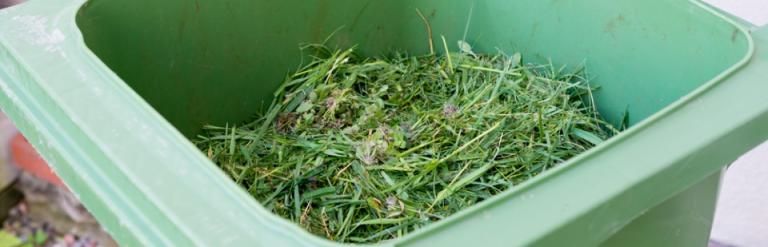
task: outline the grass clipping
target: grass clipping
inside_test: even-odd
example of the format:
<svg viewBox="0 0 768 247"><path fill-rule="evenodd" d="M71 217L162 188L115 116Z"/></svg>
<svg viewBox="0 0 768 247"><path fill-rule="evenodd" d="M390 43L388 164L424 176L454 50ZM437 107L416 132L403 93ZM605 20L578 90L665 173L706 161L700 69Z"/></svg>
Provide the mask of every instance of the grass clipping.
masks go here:
<svg viewBox="0 0 768 247"><path fill-rule="evenodd" d="M520 54L476 55L466 43L459 41L460 52L441 56L431 55L418 57L399 54L380 59L361 58L355 55L354 49L333 51L321 46L313 46L317 52L310 63L288 77L277 91L271 107L254 122L235 127L208 127L196 143L220 167L271 211L295 222L312 233L341 242L373 242L400 237L491 197L564 161L601 142L616 131L599 119L591 98L591 91L581 70L567 72L549 65L522 64Z"/></svg>

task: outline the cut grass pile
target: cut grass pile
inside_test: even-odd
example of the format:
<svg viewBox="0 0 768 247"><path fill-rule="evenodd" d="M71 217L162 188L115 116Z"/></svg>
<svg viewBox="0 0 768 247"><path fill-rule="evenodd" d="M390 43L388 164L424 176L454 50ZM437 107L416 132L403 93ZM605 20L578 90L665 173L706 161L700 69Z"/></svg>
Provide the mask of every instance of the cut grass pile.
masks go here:
<svg viewBox="0 0 768 247"><path fill-rule="evenodd" d="M354 49L331 50L319 45L308 46L315 52L312 61L287 78L277 91L271 107L254 121L240 126L218 127L208 125L196 144L234 180L274 213L295 222L312 233L341 242L369 243L400 237L488 198L518 184L586 150L617 132L600 119L592 100L590 87L582 70L557 68L550 64L525 64L520 54L476 55L467 43L459 41L460 52L437 55L413 56L399 53L383 58L365 58L357 56Z"/></svg>

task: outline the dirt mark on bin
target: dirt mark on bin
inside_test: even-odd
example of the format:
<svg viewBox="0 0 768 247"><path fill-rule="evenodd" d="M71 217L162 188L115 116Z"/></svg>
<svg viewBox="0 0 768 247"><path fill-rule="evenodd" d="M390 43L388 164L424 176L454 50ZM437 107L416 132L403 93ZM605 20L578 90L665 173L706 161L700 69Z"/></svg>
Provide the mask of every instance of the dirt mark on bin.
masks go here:
<svg viewBox="0 0 768 247"><path fill-rule="evenodd" d="M615 38L616 36L615 34L617 26L621 25L625 23L626 23L626 19L623 14L619 14L617 17L613 18L607 22L603 30L603 32L608 34L612 36L611 37Z"/></svg>
<svg viewBox="0 0 768 247"><path fill-rule="evenodd" d="M353 19L350 26L350 31L354 30L356 27L359 20L366 10L370 5L372 1L367 1L364 5L358 12Z"/></svg>
<svg viewBox="0 0 768 247"><path fill-rule="evenodd" d="M312 40L316 41L320 41L324 39L326 34L324 28L326 25L328 15L329 5L329 1L325 0L323 1L319 1L317 6L314 20L311 20L311 24Z"/></svg>

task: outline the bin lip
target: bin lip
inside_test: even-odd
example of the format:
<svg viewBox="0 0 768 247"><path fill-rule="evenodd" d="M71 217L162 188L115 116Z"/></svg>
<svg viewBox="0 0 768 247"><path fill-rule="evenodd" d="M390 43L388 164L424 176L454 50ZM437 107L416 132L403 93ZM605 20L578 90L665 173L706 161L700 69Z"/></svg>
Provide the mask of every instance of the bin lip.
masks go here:
<svg viewBox="0 0 768 247"><path fill-rule="evenodd" d="M107 71L108 75L103 75L98 79L109 80L105 83L119 87L121 93L133 100L133 107L145 112L145 120L150 120L159 125L154 127L163 134L162 138L175 141L191 157L186 160L196 164L201 161L217 171L205 171L208 175L215 176L216 181L230 181L226 183L219 183L218 188L242 207L254 209L247 213L260 223L278 223L267 227L287 237L291 236L301 245L345 245L340 243L330 241L310 234L289 221L267 211L268 216L263 215L265 209L250 196L244 197L247 193L234 183L197 149L185 137L113 72L88 48L74 19L83 5L87 4L87 0L67 0L55 5L66 7L58 10L51 8L45 10L47 17L56 18L51 27L56 27L68 39L54 42L73 44L77 48L60 51L70 59L90 66L92 71ZM743 26L697 0L688 1L704 9L735 27L747 39L747 49L742 59L692 91L627 130L599 145L513 188L507 190L438 222L432 223L424 228L393 241L388 241L377 245L395 245L426 236L445 225L459 223L462 218L480 211L492 204L509 199L513 196L521 193L559 175L566 174L565 171L579 168L576 164L591 157L595 154L605 152L620 142L626 141L655 122L669 115L683 105L699 97L748 64L755 51L753 38ZM34 2L44 2L40 0L23 3L0 11L0 19L11 19L19 16L8 16L22 8L41 5ZM148 203L161 208L172 223L179 223L172 209L162 207L164 198L144 198ZM9 37L0 36L0 48L7 48L9 53L14 54ZM202 245L207 241L196 239L195 234L188 234L192 242ZM0 77L1 90L8 94L8 89ZM20 63L24 69L31 71L30 66ZM101 145L101 151L106 153L107 145ZM185 226L179 226L184 232L191 231ZM75 179L64 177L65 182ZM80 122L76 125L87 125L87 123ZM0 75L4 72L0 65ZM67 102L57 102L65 106ZM619 186L631 186L626 183ZM42 144L32 143L37 147ZM39 82L39 78L31 78ZM75 73L73 70L65 73ZM141 180L133 178L135 182ZM53 95L51 91L46 93ZM47 2L58 2L51 0ZM27 99L33 101L38 99Z"/></svg>
<svg viewBox="0 0 768 247"><path fill-rule="evenodd" d="M491 204L510 199L514 195L523 193L539 184L563 174L568 170L577 169L580 162L588 159L596 154L608 151L616 146L615 144L631 140L631 138L677 110L682 106L700 97L713 88L727 80L727 78L735 74L741 69L747 66L755 53L755 47L754 40L747 27L723 14L700 0L687 0L691 3L730 24L744 36L747 42L747 48L742 58L732 65L696 88L645 119L594 147L546 171L514 187L495 195L490 198L458 212L440 221L430 224L416 232L408 234L398 240L398 242L406 242L421 237L437 230L444 225L452 224L468 215L474 214Z"/></svg>

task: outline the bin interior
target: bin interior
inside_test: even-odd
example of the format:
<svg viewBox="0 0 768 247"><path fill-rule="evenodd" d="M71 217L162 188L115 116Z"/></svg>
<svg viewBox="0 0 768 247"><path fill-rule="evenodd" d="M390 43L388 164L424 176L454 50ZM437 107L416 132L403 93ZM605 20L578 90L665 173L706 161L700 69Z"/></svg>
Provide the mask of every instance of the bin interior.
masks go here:
<svg viewBox="0 0 768 247"><path fill-rule="evenodd" d="M456 42L461 39L468 41L476 52L522 52L525 61L543 62L550 58L555 65L577 66L586 63L588 73L593 77L592 86L599 87L594 96L600 112L609 122L618 123L626 112L631 126L691 92L738 62L748 54L750 40L737 27L694 3L681 0L618 1L604 0L519 0L515 1L497 0L476 1L454 0L316 0L231 0L225 1L203 0L140 0L126 1L92 0L82 7L77 17L77 23L89 48L109 67L181 132L193 138L205 124L238 124L252 119L256 113L268 107L273 90L302 62L301 43L320 43L335 32L328 42L333 46L346 47L356 44L364 55L382 55L394 49L420 54L428 53L428 37L423 23L416 13L417 8L429 19L436 47L441 47L440 35L444 35L451 50L457 50Z"/></svg>
<svg viewBox="0 0 768 247"><path fill-rule="evenodd" d="M743 58L748 51L748 38L733 25L691 2L679 0L623 1L597 0L524 0L510 1L500 0L478 1L452 0L334 0L303 1L237 0L220 1L204 0L145 0L123 1L91 0L84 5L77 16L77 23L90 49L141 96L185 135L192 137L206 124L236 124L252 119L256 113L268 107L273 90L301 63L300 43L320 43L336 30L329 42L332 46L345 47L357 44L362 55L382 55L394 49L420 54L428 52L428 40L424 24L415 12L417 8L429 19L436 47L441 48L440 35L445 35L450 49L457 51L457 41L463 39L472 44L475 51L496 53L497 49L507 53L522 52L525 61L543 62L549 58L557 65L577 66L585 63L595 86L600 86L594 97L603 116L613 123L618 123L626 111L630 124L637 123L711 79Z"/></svg>

